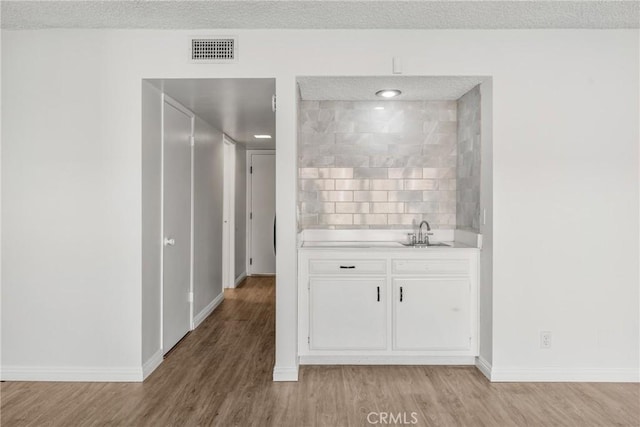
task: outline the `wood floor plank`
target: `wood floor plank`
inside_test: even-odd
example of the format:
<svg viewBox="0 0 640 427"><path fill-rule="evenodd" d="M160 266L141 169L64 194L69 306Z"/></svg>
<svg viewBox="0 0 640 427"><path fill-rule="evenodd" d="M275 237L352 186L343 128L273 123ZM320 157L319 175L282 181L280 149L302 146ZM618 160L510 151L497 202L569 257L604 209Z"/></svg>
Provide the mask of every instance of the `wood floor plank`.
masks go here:
<svg viewBox="0 0 640 427"><path fill-rule="evenodd" d="M370 426L366 418L369 413L406 413L407 421L414 412L420 426L640 426L640 384L536 383L491 383L473 367L419 366L302 366L299 383L273 383L275 328L274 277L252 277L242 287L225 291L225 300L216 311L178 345L152 375L142 384L118 383L61 383L7 382L0 384L0 423L2 427L27 426L162 426L351 427Z"/></svg>

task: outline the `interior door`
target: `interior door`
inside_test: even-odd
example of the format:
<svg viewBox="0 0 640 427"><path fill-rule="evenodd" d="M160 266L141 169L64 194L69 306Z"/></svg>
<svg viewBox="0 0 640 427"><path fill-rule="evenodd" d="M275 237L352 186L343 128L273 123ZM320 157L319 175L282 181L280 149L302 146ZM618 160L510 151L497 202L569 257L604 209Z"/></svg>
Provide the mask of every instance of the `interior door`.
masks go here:
<svg viewBox="0 0 640 427"><path fill-rule="evenodd" d="M470 309L471 305L469 278L423 278L421 279L394 279L393 283L394 313L394 350L466 350L470 349L471 327Z"/></svg>
<svg viewBox="0 0 640 427"><path fill-rule="evenodd" d="M227 288L231 288L235 287L235 235L234 230L235 204L235 146L231 143L227 141L225 136L223 145L224 153L223 211L223 238L222 259L223 281L223 287Z"/></svg>
<svg viewBox="0 0 640 427"><path fill-rule="evenodd" d="M164 134L163 147L163 246L163 349L166 354L190 329L190 304L189 300L191 263L191 177L192 159L191 150L192 118L165 100L164 106L163 129Z"/></svg>
<svg viewBox="0 0 640 427"><path fill-rule="evenodd" d="M251 232L250 274L275 274L276 259L275 234L276 221L275 212L275 154L252 154L251 159L251 206L250 210Z"/></svg>

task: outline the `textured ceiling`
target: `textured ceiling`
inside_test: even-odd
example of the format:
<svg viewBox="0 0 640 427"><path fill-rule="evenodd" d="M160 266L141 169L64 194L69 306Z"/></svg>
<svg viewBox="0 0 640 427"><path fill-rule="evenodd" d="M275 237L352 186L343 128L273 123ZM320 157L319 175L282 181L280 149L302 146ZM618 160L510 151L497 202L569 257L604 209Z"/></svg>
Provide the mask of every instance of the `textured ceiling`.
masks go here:
<svg viewBox="0 0 640 427"><path fill-rule="evenodd" d="M375 95L376 91L383 89L398 89L402 91L401 95L392 99L408 101L433 100L456 100L477 85L483 82L487 78L479 77L473 77L435 76L431 77L413 76L392 76L388 77L298 77L298 83L300 87L301 96L303 100L333 100L356 101L385 101Z"/></svg>
<svg viewBox="0 0 640 427"><path fill-rule="evenodd" d="M237 79L149 79L148 81L169 96L188 108L215 128L225 133L237 142L244 144L248 149L275 149L275 114L271 107L272 96L275 92L275 79ZM268 134L273 136L271 140L255 140L253 134Z"/></svg>
<svg viewBox="0 0 640 427"><path fill-rule="evenodd" d="M544 1L500 1L478 0L468 1L438 0L434 1L422 0L397 1L379 0L368 1L302 0L256 1L247 0L225 1L216 0L200 1L181 0L165 1L150 0L144 1L97 1L93 0L77 1L11 1L3 0L1 26L6 29L89 28L205 29L478 29L573 28L640 28L640 2L607 0L567 1L562 0Z"/></svg>

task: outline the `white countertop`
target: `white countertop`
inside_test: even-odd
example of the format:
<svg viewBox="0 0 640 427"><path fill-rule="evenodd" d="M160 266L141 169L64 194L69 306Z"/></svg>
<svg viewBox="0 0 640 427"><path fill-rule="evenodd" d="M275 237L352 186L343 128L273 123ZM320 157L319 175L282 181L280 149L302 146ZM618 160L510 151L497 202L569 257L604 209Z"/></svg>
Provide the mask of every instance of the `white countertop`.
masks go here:
<svg viewBox="0 0 640 427"><path fill-rule="evenodd" d="M378 251L387 250L420 251L428 251L458 249L482 249L481 235L463 230L431 230L430 241L434 243L441 242L449 246L412 247L403 245L402 242L408 242L407 234L415 231L410 229L404 230L389 229L389 230L370 229L364 230L348 229L346 230L306 230L298 234L298 248L303 249L318 250L323 249L328 250L332 249L357 250L365 249L369 251L374 250Z"/></svg>
<svg viewBox="0 0 640 427"><path fill-rule="evenodd" d="M386 250L391 249L398 249L416 251L449 250L452 249L475 249L474 247L460 242L444 242L447 246L412 247L403 245L402 243L393 241L303 241L300 248L309 249L382 249Z"/></svg>

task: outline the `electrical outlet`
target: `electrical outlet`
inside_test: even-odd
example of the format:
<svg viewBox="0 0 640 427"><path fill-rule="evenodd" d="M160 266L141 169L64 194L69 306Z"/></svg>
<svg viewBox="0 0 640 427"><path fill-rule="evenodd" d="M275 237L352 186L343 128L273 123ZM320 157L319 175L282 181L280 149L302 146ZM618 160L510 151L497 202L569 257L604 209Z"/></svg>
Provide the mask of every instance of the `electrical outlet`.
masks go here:
<svg viewBox="0 0 640 427"><path fill-rule="evenodd" d="M540 348L543 349L549 349L551 348L551 344L552 334L550 331L543 331L541 332L540 333Z"/></svg>

